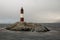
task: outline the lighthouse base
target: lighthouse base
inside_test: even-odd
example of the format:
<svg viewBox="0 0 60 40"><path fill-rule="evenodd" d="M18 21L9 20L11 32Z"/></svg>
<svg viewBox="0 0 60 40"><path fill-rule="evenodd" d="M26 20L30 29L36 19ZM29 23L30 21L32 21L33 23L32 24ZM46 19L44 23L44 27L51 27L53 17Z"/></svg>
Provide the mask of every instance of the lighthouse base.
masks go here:
<svg viewBox="0 0 60 40"><path fill-rule="evenodd" d="M29 23L23 22L25 23L16 22L16 23L11 25L11 26L6 28L7 30L16 31L30 31L35 32L33 31L40 32L45 32L50 31L48 28L38 23Z"/></svg>

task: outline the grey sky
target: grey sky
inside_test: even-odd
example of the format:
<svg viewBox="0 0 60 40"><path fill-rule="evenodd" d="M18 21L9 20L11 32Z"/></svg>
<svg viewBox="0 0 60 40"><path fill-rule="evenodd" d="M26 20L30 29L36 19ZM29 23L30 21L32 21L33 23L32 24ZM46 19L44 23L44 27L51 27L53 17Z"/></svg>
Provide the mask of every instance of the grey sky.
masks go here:
<svg viewBox="0 0 60 40"><path fill-rule="evenodd" d="M24 11L25 13L24 14L26 23L27 22L33 22L46 23L51 23L58 22L60 19L60 0L0 0L0 23L13 23L19 21L20 15L20 14L19 12L22 5L24 7Z"/></svg>

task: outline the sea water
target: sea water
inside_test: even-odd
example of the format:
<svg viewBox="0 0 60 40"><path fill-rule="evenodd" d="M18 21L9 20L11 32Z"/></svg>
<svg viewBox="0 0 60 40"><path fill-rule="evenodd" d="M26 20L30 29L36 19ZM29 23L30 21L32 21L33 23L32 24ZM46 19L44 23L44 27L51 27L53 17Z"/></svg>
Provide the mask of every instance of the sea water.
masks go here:
<svg viewBox="0 0 60 40"><path fill-rule="evenodd" d="M51 30L48 32L29 32L25 31L27 32L23 31L12 31L4 29L4 28L9 26L11 24L7 25L9 24L0 24L0 40L60 40L60 23L42 23L42 25L46 26Z"/></svg>

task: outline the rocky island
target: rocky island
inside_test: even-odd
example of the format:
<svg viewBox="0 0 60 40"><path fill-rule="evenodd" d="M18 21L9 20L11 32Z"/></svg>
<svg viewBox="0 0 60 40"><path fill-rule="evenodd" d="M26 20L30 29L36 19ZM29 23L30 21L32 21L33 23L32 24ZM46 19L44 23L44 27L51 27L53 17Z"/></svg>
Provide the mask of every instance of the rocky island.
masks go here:
<svg viewBox="0 0 60 40"><path fill-rule="evenodd" d="M38 23L30 23L24 22L24 15L23 17L24 13L23 6L21 9L20 18L20 22L17 22L6 28L5 29L13 31L30 31L35 32L33 31L40 32L46 32L50 30L46 27Z"/></svg>

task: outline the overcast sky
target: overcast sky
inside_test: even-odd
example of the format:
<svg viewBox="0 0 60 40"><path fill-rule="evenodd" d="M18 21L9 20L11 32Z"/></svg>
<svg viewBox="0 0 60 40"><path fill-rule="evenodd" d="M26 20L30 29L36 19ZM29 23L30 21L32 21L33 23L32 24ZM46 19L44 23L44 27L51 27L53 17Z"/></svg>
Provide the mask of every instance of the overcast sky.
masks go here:
<svg viewBox="0 0 60 40"><path fill-rule="evenodd" d="M44 23L53 23L58 22L56 23L60 22L60 0L0 0L0 23L13 23L19 21L20 17L20 9L23 5L24 11L24 15L26 23L27 22L31 22Z"/></svg>

